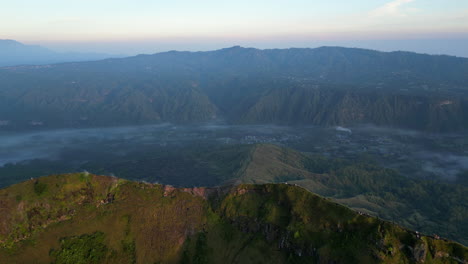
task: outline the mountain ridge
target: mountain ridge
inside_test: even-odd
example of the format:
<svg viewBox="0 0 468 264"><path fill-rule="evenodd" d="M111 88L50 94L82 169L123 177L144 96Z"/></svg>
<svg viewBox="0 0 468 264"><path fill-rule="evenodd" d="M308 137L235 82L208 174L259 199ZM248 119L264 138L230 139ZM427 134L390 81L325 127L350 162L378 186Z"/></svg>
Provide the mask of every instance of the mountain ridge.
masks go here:
<svg viewBox="0 0 468 264"><path fill-rule="evenodd" d="M435 261L443 263L462 262L467 258L468 250L462 245L434 237L428 237L366 215L359 214L295 186L285 184L243 185L221 189L190 188L178 189L172 187L126 181L115 178L83 173L79 174L57 175L35 179L0 190L2 207L0 237L1 244L0 255L4 260L27 264L33 257L36 262L75 263L145 263L159 261L166 263L217 263L223 259L238 263L257 260L261 263L331 263L395 263L403 261L418 263Z"/></svg>
<svg viewBox="0 0 468 264"><path fill-rule="evenodd" d="M221 120L234 124L262 124L266 123L327 126L365 124L423 130L435 132L462 131L468 129L468 59L454 57L425 55L410 53L387 53L360 49L329 47L313 49L291 49L261 50L236 47L221 50L204 52L169 52L118 59L109 59L101 61L34 66L10 67L0 69L0 78L3 83L0 93L0 129L33 129L37 127L85 127L152 123L159 122L202 122Z"/></svg>
<svg viewBox="0 0 468 264"><path fill-rule="evenodd" d="M461 211L453 210L457 206L465 207L468 203L464 195L468 190L465 186L457 184L444 185L443 183L410 179L391 169L378 166L371 161L359 159L350 161L303 153L291 149L269 144L256 144L252 149L246 165L239 174L236 182L249 184L286 183L297 185L309 191L334 200L353 209L394 222L406 227L429 233L434 233L455 239L463 243L468 243L465 239L468 229L464 228L467 215ZM459 220L454 221L458 214L462 215Z"/></svg>
<svg viewBox="0 0 468 264"><path fill-rule="evenodd" d="M397 171L380 165L368 157L358 157L348 160L301 152L280 146L268 144L221 146L214 147L208 144L176 149L168 148L163 152L133 152L126 156L107 156L107 161L97 162L99 154L84 153L89 161L82 162L80 166L60 161L31 161L31 166L13 165L0 168L0 174L5 186L19 181L46 175L66 173L72 171L88 171L102 175L115 175L121 178L169 184L179 188L190 186L229 186L243 184L252 184L287 183L295 185L344 205L352 209L396 223L407 228L429 234L435 234L468 245L466 238L468 233L466 222L468 215L465 209L468 202L468 198L465 194L468 189L462 178L456 182L413 178L403 175Z"/></svg>

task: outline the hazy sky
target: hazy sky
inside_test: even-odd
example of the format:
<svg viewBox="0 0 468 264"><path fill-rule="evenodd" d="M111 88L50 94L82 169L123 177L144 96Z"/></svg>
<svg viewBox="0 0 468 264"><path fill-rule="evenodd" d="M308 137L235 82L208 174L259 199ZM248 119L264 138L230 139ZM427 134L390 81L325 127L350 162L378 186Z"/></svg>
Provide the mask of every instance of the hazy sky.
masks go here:
<svg viewBox="0 0 468 264"><path fill-rule="evenodd" d="M377 49L388 40L401 44L403 40L413 45L420 46L416 40L449 41L454 49L462 49L468 38L468 0L234 0L230 1L218 0L19 0L0 0L0 38L14 39L29 44L39 44L61 50L69 50L92 51L130 54L144 52L153 52L170 49L203 50L238 44L262 47L310 46L324 44L343 43L349 45L376 45Z"/></svg>

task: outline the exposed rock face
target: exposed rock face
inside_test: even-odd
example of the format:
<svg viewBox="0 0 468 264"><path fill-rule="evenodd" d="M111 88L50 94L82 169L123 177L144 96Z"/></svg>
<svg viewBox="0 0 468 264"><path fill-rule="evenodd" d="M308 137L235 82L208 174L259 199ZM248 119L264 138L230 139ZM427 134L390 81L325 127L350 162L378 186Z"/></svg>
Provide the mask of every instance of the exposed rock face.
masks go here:
<svg viewBox="0 0 468 264"><path fill-rule="evenodd" d="M170 185L164 185L163 189L164 191L164 197L167 197L168 196L176 190L176 188Z"/></svg>
<svg viewBox="0 0 468 264"><path fill-rule="evenodd" d="M418 243L413 249L413 256L415 260L419 263L424 263L426 259L427 252L427 248L426 244L422 243Z"/></svg>
<svg viewBox="0 0 468 264"><path fill-rule="evenodd" d="M208 188L204 187L184 188L176 188L170 185L164 185L164 197L170 196L170 195L174 194L175 191L180 191L191 194L192 195L198 197L202 197L203 199L207 199L212 195L217 193L222 189L218 188Z"/></svg>

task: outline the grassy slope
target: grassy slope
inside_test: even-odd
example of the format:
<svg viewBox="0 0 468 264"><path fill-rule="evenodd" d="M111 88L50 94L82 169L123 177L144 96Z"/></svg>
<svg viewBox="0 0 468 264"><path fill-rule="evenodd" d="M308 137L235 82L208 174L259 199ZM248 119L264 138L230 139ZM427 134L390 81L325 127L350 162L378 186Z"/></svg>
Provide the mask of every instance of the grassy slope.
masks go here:
<svg viewBox="0 0 468 264"><path fill-rule="evenodd" d="M370 164L355 162L348 164L344 161L336 161L321 157L310 157L294 150L273 145L256 145L251 151L247 162L240 174L240 182L247 183L272 183L287 182L301 186L312 192L331 198L356 210L391 220L409 228L431 234L434 233L457 240L463 243L468 243L466 236L466 205L468 201L466 195L466 187L434 182L427 182L408 179L392 171Z"/></svg>
<svg viewBox="0 0 468 264"><path fill-rule="evenodd" d="M315 195L301 188L289 185L244 185L223 189L175 189L169 186L132 182L109 177L81 174L51 176L25 182L0 190L0 263L110 263L217 263L221 262L242 263L283 263L287 262L306 263L327 263L334 261L341 263L399 263L417 260L432 260L436 263L449 263L459 259L468 259L468 252L466 248L456 243L424 237L419 239L416 234L381 220L356 213L342 206Z"/></svg>
<svg viewBox="0 0 468 264"><path fill-rule="evenodd" d="M307 171L303 164L304 155L296 151L269 144L260 144L252 147L249 157L247 159L246 164L239 174L239 182L256 184L284 182L301 180L302 179L316 179L324 176ZM328 189L327 187L317 181L314 182L310 181L308 187L311 191Z"/></svg>
<svg viewBox="0 0 468 264"><path fill-rule="evenodd" d="M6 219L2 216L2 240L5 240L5 235L9 236L4 244L9 252L19 253L12 258L19 262L27 263L32 257L40 263L50 262L49 253L50 248L59 248L58 239L65 236L73 236L91 233L98 231L105 232L105 242L110 252L108 258L112 262L122 259L123 263L127 263L123 248L124 242L140 244L146 244L154 250L148 251L141 251L141 247L136 248L135 254L144 262L158 260L158 255L165 260L177 257L177 250L182 242L186 232L194 232L199 229L205 217L205 204L201 198L193 198L190 194L183 193L175 198L157 199L163 197L163 191L162 186L123 181L108 177L76 175L44 177L39 179L38 183L48 185L48 190L38 196L34 190L35 181L29 181L1 191L2 201L7 202L7 209L2 215L11 216ZM106 198L107 193L113 193L117 202L113 203L109 206L101 205L101 200ZM22 246L13 242L19 239L26 239ZM38 214L32 216L31 212L39 210ZM25 246L25 243L33 244L33 247ZM57 212L65 212L65 217ZM47 232L41 232L45 227ZM18 199L19 194L22 198Z"/></svg>

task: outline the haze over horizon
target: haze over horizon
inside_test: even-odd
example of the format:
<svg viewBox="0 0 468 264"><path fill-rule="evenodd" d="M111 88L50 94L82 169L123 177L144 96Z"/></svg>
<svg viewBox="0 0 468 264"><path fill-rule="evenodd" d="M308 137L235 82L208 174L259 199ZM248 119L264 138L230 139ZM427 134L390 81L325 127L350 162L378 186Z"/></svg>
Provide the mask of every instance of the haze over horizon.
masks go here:
<svg viewBox="0 0 468 264"><path fill-rule="evenodd" d="M251 2L244 0L234 2L209 0L197 1L159 1L141 0L136 3L128 0L74 1L47 0L39 2L28 0L5 2L0 11L0 39L13 39L26 44L40 45L58 51L95 52L128 55L175 50L201 51L217 49L236 45L259 48L273 48L338 46L366 48L384 51L404 50L432 54L443 54L468 57L468 2L459 0L386 0L344 1L333 0L325 2L321 1L292 0L285 3L280 0L267 1L263 0Z"/></svg>

